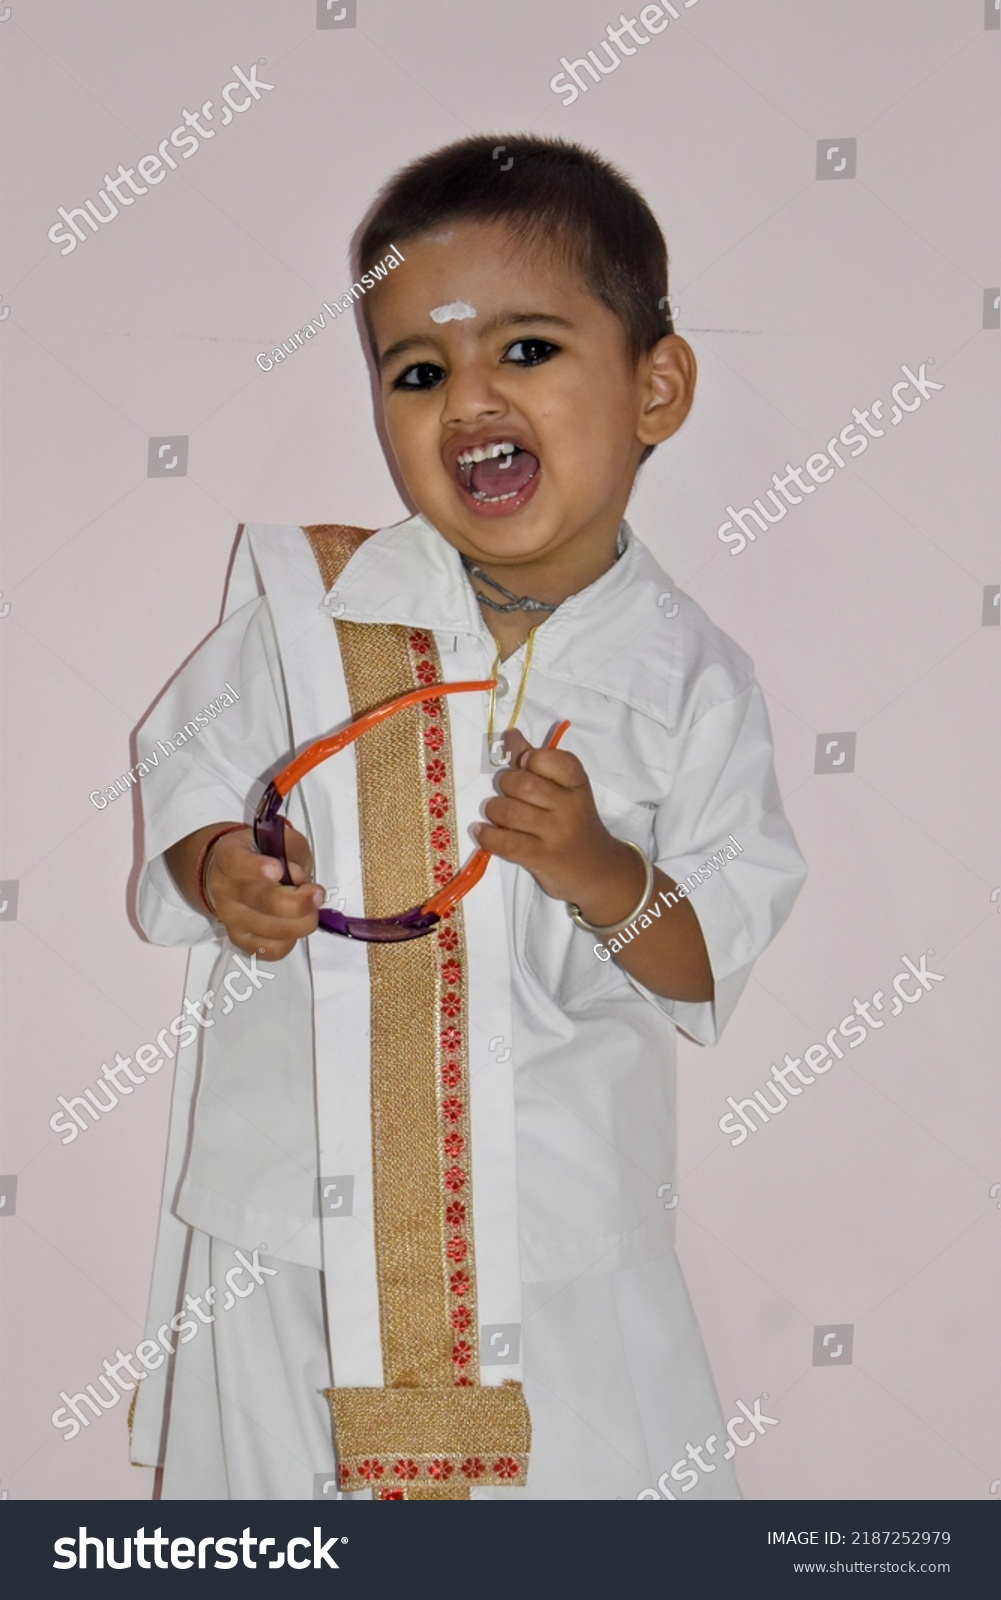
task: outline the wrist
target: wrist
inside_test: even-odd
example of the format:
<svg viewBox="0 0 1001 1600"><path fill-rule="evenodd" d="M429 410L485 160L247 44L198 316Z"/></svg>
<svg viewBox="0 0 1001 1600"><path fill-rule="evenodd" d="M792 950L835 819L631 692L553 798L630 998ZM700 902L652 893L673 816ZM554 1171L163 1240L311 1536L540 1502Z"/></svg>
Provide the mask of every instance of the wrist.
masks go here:
<svg viewBox="0 0 1001 1600"><path fill-rule="evenodd" d="M195 880L199 899L203 908L214 918L218 919L218 911L212 899L209 884L209 878L216 845L229 833L248 829L248 824L229 823L216 830L205 842L200 852L195 868Z"/></svg>
<svg viewBox="0 0 1001 1600"><path fill-rule="evenodd" d="M653 869L645 853L636 844L612 838L604 863L590 875L578 898L572 904L571 916L576 912L581 922L588 925L588 931L624 926L641 913L650 897L653 885Z"/></svg>

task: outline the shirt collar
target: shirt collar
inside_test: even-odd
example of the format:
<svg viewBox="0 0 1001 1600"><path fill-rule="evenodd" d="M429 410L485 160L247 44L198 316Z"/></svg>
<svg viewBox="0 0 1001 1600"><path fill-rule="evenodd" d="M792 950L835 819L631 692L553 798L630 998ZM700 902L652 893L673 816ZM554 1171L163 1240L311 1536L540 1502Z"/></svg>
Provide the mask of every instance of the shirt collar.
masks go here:
<svg viewBox="0 0 1001 1600"><path fill-rule="evenodd" d="M673 695L664 681L676 678L686 627L667 628L657 601L671 581L624 521L619 536L624 551L615 564L592 584L565 600L540 628L536 640L533 670L565 683L586 685L671 724L674 719ZM489 635L458 553L421 513L399 524L377 531L356 551L321 604L330 615L346 621L395 624L448 634Z"/></svg>
<svg viewBox="0 0 1001 1600"><path fill-rule="evenodd" d="M376 532L361 545L342 570L335 587L323 598L322 608L339 619L367 623L387 623L446 632L478 633L481 629L479 609L457 553L421 513L403 522Z"/></svg>
<svg viewBox="0 0 1001 1600"><path fill-rule="evenodd" d="M475 634L482 632L482 617L471 585L458 553L421 513L408 520L376 532L350 557L335 586L324 597L321 608L347 621L388 623ZM615 594L638 577L636 554L647 555L625 521L619 531L619 556L613 567L585 589L565 600L549 620L576 615L597 605L604 610Z"/></svg>

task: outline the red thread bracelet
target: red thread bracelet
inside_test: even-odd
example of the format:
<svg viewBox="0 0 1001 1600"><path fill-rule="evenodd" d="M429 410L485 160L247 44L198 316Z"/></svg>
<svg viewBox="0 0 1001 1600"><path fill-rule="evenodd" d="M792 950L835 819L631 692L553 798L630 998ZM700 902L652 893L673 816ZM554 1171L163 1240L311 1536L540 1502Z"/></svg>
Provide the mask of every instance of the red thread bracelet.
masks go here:
<svg viewBox="0 0 1001 1600"><path fill-rule="evenodd" d="M230 823L218 830L205 844L200 854L196 869L196 878L199 897L211 916L217 918L218 912L208 899L205 889L205 877L211 851L217 842L224 836L229 833L247 828L249 824L242 824Z"/></svg>

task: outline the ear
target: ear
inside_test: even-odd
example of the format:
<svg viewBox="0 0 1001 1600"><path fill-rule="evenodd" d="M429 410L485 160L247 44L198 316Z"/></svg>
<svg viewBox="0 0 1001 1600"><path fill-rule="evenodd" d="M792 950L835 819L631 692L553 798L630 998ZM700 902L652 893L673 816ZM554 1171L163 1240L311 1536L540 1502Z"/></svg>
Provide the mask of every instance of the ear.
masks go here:
<svg viewBox="0 0 1001 1600"><path fill-rule="evenodd" d="M693 401L697 375L697 367L693 350L683 338L674 334L663 337L641 360L638 373L640 404L635 437L644 447L659 444L677 431L687 416Z"/></svg>

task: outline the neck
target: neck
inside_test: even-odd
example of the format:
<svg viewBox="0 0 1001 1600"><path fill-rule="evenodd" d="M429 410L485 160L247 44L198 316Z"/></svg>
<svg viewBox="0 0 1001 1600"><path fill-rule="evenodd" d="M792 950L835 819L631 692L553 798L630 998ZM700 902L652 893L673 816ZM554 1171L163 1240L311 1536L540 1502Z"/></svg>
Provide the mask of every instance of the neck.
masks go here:
<svg viewBox="0 0 1001 1600"><path fill-rule="evenodd" d="M519 596L491 576L481 567L463 553L461 560L468 575L478 587L476 592L481 605L498 614L511 614L518 612L540 615L553 614L559 602L548 602L528 596Z"/></svg>
<svg viewBox="0 0 1001 1600"><path fill-rule="evenodd" d="M482 572L518 596L524 596L557 606L572 595L588 587L613 566L617 557L617 524L615 536L593 549L582 548L583 541L575 540L546 556L521 563L509 563L469 557ZM501 612L480 600L480 611L489 630L499 646L502 660L518 649L533 627L544 625L550 612L539 610L516 610ZM476 576L466 573L473 589L495 600L504 601L504 596Z"/></svg>
<svg viewBox="0 0 1001 1600"><path fill-rule="evenodd" d="M524 643L533 627L544 626L545 614L540 612L534 615L521 612L501 615L480 604L480 610L489 631L496 642L503 662Z"/></svg>
<svg viewBox="0 0 1001 1600"><path fill-rule="evenodd" d="M564 539L553 548L544 549L520 559L507 557L503 554L479 553L473 548L462 552L488 575L516 594L529 596L548 603L559 603L592 583L614 564L618 551L618 535L622 516L614 516Z"/></svg>

